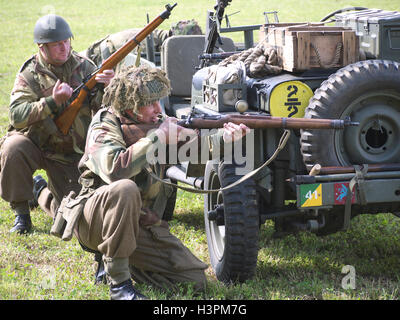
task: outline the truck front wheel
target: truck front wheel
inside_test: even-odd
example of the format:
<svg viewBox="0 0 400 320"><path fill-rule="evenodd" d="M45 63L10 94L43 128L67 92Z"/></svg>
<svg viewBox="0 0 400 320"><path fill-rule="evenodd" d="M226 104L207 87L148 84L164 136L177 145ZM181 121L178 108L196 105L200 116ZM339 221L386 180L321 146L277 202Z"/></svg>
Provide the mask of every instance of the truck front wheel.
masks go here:
<svg viewBox="0 0 400 320"><path fill-rule="evenodd" d="M238 282L242 282L250 278L255 274L258 252L259 222L259 217L256 187L254 180L249 179L228 190L216 193L209 193L204 196L204 213L206 233L211 264L216 275L217 279L225 283ZM221 162L208 161L205 172L204 188L209 190L224 187L238 180L241 176L236 174L236 166L232 164L228 164Z"/></svg>

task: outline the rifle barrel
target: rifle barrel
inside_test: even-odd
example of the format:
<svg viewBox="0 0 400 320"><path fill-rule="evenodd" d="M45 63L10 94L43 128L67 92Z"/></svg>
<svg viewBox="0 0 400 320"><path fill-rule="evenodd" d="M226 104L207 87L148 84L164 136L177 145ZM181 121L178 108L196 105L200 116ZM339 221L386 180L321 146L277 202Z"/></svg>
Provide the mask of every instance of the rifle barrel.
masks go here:
<svg viewBox="0 0 400 320"><path fill-rule="evenodd" d="M200 55L199 54L199 59L202 60L206 59L211 60L221 60L231 56L238 53L237 51L234 51L232 52L211 53L204 53Z"/></svg>

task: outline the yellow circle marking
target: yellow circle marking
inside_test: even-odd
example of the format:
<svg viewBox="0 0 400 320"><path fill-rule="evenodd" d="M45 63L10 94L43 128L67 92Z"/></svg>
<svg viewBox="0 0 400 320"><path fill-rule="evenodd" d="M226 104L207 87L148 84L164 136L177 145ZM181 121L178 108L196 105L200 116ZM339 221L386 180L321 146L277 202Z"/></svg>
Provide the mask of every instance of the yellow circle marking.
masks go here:
<svg viewBox="0 0 400 320"><path fill-rule="evenodd" d="M271 93L269 105L270 105L270 112L272 116L280 117L284 117L303 118L310 99L313 95L311 88L302 82L298 81L289 81L280 84L275 87Z"/></svg>

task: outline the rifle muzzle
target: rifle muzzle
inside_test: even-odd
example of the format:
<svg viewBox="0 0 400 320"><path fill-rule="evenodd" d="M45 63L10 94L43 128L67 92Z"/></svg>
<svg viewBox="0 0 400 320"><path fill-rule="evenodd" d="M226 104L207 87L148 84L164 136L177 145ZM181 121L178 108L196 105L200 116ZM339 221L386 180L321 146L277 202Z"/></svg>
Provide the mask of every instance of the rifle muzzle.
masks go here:
<svg viewBox="0 0 400 320"><path fill-rule="evenodd" d="M357 126L361 123L358 122L355 122L351 121L350 117L346 117L344 121L344 124L345 128L347 126Z"/></svg>
<svg viewBox="0 0 400 320"><path fill-rule="evenodd" d="M345 127L352 126L358 126L359 124L359 122L354 122L349 119L351 118L347 118L344 120L335 119L331 120L331 128L334 129L344 129Z"/></svg>
<svg viewBox="0 0 400 320"><path fill-rule="evenodd" d="M162 13L161 12L160 17L164 20L169 18L171 12L176 5L177 7L177 3L176 3L171 6L170 4L165 5L166 10Z"/></svg>

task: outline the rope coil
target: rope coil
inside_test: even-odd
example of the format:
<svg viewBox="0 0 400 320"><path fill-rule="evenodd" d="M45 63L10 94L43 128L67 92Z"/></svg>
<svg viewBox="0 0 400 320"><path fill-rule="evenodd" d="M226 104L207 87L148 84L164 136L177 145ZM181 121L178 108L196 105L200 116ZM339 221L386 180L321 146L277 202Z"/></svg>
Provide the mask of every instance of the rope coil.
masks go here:
<svg viewBox="0 0 400 320"><path fill-rule="evenodd" d="M274 75L278 74L282 72L282 68L279 61L276 51L273 47L265 41L259 43L256 47L248 49L239 53L233 55L225 59L218 64L222 66L225 66L236 61L242 61L246 68L246 73L248 76L256 78L261 77L268 75Z"/></svg>

